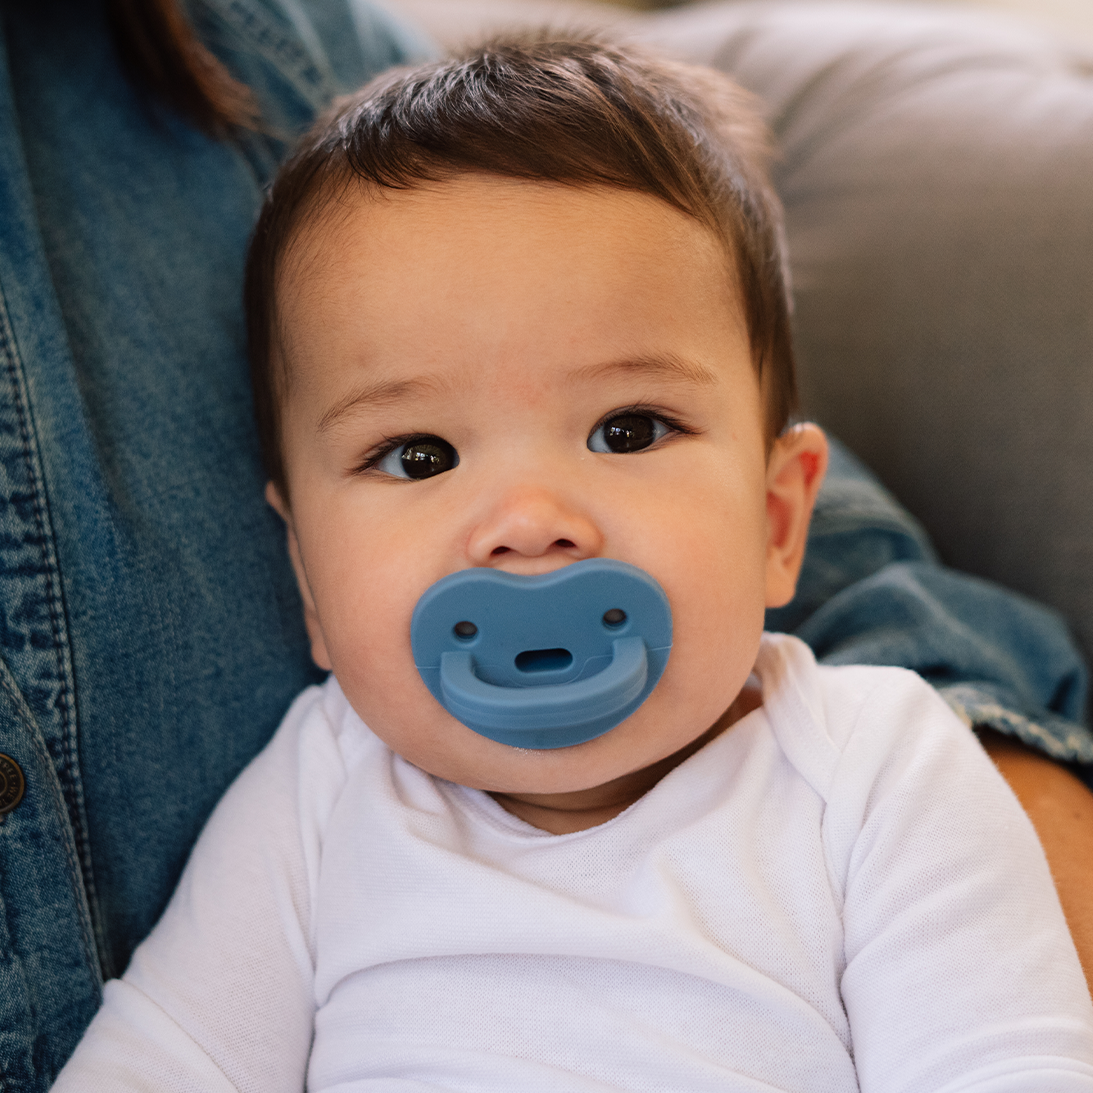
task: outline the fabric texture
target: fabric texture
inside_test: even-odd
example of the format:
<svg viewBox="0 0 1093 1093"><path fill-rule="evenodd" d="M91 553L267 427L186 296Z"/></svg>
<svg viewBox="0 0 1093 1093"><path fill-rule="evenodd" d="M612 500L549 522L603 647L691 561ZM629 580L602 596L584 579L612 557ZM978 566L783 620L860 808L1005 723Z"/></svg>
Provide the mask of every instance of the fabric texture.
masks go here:
<svg viewBox="0 0 1093 1093"><path fill-rule="evenodd" d="M764 704L674 770L621 816L583 832L552 836L509 815L485 794L433 778L391 753L355 715L334 680L301 696L268 748L229 791L200 840L167 913L118 982L56 1087L59 1093L127 1089L299 1091L306 1064L309 1090L605 1091L792 1089L797 1092L1093 1090L1093 1009L1036 836L1002 779L965 729L917 675L897 668L818 668L806 645L788 636L766 636L756 664Z"/></svg>

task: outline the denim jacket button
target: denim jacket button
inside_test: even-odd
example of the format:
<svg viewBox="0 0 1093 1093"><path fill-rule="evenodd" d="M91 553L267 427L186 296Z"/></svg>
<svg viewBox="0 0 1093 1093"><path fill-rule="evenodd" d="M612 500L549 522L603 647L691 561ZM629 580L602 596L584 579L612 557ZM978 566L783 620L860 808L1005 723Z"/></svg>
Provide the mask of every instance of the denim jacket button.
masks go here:
<svg viewBox="0 0 1093 1093"><path fill-rule="evenodd" d="M0 818L17 807L23 797L25 789L25 781L23 773L19 765L10 757L5 754L0 753Z"/></svg>

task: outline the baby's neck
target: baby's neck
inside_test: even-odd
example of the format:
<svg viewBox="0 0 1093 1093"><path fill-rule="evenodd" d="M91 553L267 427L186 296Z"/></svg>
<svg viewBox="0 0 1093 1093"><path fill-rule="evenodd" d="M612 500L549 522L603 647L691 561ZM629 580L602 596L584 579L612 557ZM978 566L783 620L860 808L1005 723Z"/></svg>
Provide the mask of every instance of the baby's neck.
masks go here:
<svg viewBox="0 0 1093 1093"><path fill-rule="evenodd" d="M685 747L653 764L598 786L568 793L538 794L521 793L511 794L494 792L490 794L505 810L535 827L553 834L565 834L594 827L617 816L655 786L662 778L730 726L763 703L760 689L750 685L745 687L717 722Z"/></svg>

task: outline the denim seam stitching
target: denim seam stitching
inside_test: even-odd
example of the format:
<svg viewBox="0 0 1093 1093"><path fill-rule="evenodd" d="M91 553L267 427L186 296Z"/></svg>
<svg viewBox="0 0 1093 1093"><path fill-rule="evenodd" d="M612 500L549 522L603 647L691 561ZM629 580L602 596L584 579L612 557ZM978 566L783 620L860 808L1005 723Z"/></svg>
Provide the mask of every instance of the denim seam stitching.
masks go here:
<svg viewBox="0 0 1093 1093"><path fill-rule="evenodd" d="M59 581L51 527L31 422L20 362L5 302L0 291L0 350L3 354L14 407L17 413L26 474L34 497L35 521L40 541L48 609L59 679L63 754L75 812L71 825L78 860L77 871L82 880L88 908L97 907L97 895L93 874L83 791L75 749L75 728L72 669L66 629L61 621L66 613L60 600ZM101 916L91 915L94 932L102 944L96 953L96 967L102 958L97 954L107 952L102 934ZM62 794L62 806L66 815L70 812Z"/></svg>

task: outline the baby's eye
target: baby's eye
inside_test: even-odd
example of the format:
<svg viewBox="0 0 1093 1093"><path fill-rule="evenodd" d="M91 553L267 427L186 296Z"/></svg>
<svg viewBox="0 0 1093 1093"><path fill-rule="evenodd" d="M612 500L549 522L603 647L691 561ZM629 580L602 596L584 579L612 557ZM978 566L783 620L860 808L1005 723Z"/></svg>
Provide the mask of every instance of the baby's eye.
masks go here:
<svg viewBox="0 0 1093 1093"><path fill-rule="evenodd" d="M609 418L599 425L588 438L587 447L594 452L617 453L627 453L639 451L649 447L668 433L671 429L665 422L648 413L625 412Z"/></svg>
<svg viewBox="0 0 1093 1093"><path fill-rule="evenodd" d="M459 462L457 451L446 441L436 436L421 436L406 441L391 449L374 464L377 469L395 477L415 480L428 478L453 469Z"/></svg>

